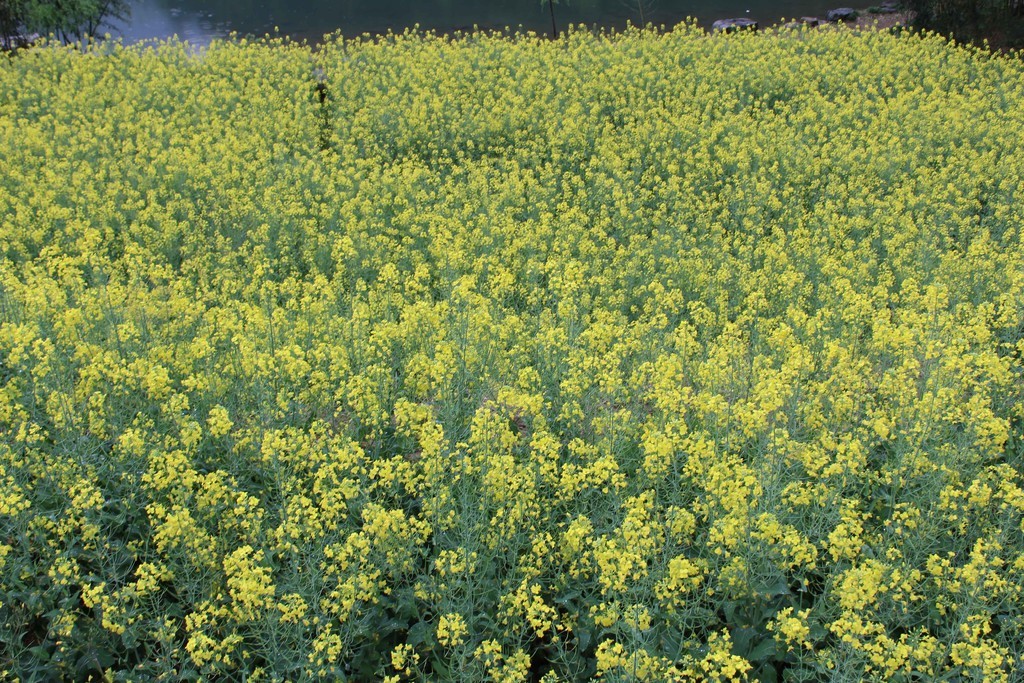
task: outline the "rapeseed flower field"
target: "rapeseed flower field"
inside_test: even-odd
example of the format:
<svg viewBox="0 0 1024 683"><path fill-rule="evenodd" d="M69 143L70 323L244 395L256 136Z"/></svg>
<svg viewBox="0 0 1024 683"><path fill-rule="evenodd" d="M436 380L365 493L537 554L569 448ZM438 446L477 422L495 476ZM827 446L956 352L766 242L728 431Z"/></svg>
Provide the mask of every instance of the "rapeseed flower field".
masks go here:
<svg viewBox="0 0 1024 683"><path fill-rule="evenodd" d="M572 33L558 42L531 36L405 34L328 42L318 50L281 40L217 42L200 51L175 41L138 47L34 48L0 64L0 677L6 680L686 681L1024 681L1024 650L1024 64L927 35L812 30L714 37L683 25L670 32Z"/></svg>

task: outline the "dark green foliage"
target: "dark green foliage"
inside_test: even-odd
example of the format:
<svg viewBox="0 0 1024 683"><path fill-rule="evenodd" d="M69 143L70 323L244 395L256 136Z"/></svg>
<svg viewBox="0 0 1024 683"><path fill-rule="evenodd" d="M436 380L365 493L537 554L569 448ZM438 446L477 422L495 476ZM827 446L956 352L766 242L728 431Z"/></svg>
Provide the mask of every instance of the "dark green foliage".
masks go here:
<svg viewBox="0 0 1024 683"><path fill-rule="evenodd" d="M11 43L13 37L19 35L24 21L25 13L24 0L0 0L0 43L5 47Z"/></svg>
<svg viewBox="0 0 1024 683"><path fill-rule="evenodd" d="M55 35L65 43L99 35L101 28L111 19L127 18L130 8L128 0L0 0L0 38L5 46L13 44L13 37L28 34Z"/></svg>
<svg viewBox="0 0 1024 683"><path fill-rule="evenodd" d="M986 39L992 47L1003 49L1018 49L1024 46L1024 0L906 0L904 4L915 14L914 23L920 27L952 35L958 40L979 43Z"/></svg>

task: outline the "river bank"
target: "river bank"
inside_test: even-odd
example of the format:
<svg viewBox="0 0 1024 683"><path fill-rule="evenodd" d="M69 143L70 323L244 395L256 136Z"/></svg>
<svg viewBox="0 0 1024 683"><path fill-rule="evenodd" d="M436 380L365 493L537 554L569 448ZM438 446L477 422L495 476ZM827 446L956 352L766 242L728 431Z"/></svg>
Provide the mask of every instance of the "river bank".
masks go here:
<svg viewBox="0 0 1024 683"><path fill-rule="evenodd" d="M910 26L913 17L912 13L899 10L893 2L866 9L839 8L822 12L820 16L802 16L798 18L781 17L770 23L763 23L746 17L715 20L704 26L705 30L731 32L735 30L769 28L840 28L873 29L885 30L901 26ZM423 27L417 24L418 28L448 35L481 32L496 33L530 30L521 24L515 27L486 24L456 25L441 29ZM0 37L0 50L9 52L29 47L42 38L38 33ZM567 23L558 27L563 30L567 25L578 29L588 27L593 30L620 30L617 26L605 27L598 24L579 24ZM179 37L198 47L202 47L211 38L197 37L187 34ZM317 44L321 40L306 36L289 34L292 39ZM243 35L250 38L261 38L257 33L240 34L233 32L222 37L229 39L233 36ZM673 25L651 23L647 24L661 30L671 30ZM266 34L277 36L285 33L276 27L275 32ZM115 39L125 40L123 36L113 35ZM362 35L373 35L371 31Z"/></svg>
<svg viewBox="0 0 1024 683"><path fill-rule="evenodd" d="M798 18L784 18L766 26L769 28L787 28L794 29L801 28L850 27L860 29L869 29L888 30L893 28L910 26L913 16L912 12L902 10L897 3L889 1L880 5L861 10L846 7L829 10L822 16L802 16ZM729 33L740 30L759 30L761 23L746 17L715 20L710 27L712 31Z"/></svg>
<svg viewBox="0 0 1024 683"><path fill-rule="evenodd" d="M313 44L321 42L325 33L341 32L346 37L400 33L409 26L444 34L471 30L551 33L551 18L547 3L524 3L520 0L492 0L486 4L461 0L380 0L374 3L362 3L355 0L264 0L259 6L222 0L133 0L131 20L114 24L112 34L130 43L175 36L199 46L234 33L245 36L284 35ZM760 22L762 28L806 15L823 16L844 0L678 0L574 0L553 4L557 29L582 25L595 30L623 30L628 25L652 25L668 29L690 20L709 30L715 20L731 17L745 17Z"/></svg>

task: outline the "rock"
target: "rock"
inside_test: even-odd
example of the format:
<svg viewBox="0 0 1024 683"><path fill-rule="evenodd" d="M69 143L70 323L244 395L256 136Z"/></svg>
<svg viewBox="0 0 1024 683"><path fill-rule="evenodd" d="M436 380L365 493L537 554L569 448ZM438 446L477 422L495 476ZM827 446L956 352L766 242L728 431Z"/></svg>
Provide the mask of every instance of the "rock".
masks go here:
<svg viewBox="0 0 1024 683"><path fill-rule="evenodd" d="M806 27L812 28L826 23L816 17L802 17L798 20L789 22L784 25L785 28L794 29L798 29Z"/></svg>
<svg viewBox="0 0 1024 683"><path fill-rule="evenodd" d="M876 14L880 15L897 13L899 11L896 7L888 6L882 5L884 6L880 6L869 8L868 11L871 14Z"/></svg>
<svg viewBox="0 0 1024 683"><path fill-rule="evenodd" d="M712 30L716 32L732 33L741 30L749 30L756 31L759 27L758 22L745 18L736 18L734 19L726 19L715 21L712 25Z"/></svg>
<svg viewBox="0 0 1024 683"><path fill-rule="evenodd" d="M805 16L799 18L801 19L785 23L783 28L792 29L800 29L805 27L812 28L827 23L816 17Z"/></svg>
<svg viewBox="0 0 1024 683"><path fill-rule="evenodd" d="M850 8L839 8L828 11L826 17L827 21L835 23L842 22L851 22L856 20L858 15L857 10Z"/></svg>

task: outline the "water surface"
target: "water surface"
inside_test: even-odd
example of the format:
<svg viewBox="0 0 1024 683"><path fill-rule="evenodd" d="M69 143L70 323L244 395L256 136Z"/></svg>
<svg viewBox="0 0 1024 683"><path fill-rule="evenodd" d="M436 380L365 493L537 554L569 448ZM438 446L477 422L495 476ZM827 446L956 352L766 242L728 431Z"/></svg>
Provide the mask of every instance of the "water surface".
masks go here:
<svg viewBox="0 0 1024 683"><path fill-rule="evenodd" d="M134 0L130 21L113 25L111 33L130 42L174 36L200 45L233 32L260 36L276 32L312 42L320 40L324 34L340 30L346 36L402 30L415 24L426 30L448 31L474 26L496 29L521 27L539 32L551 32L551 22L547 5L535 0L285 0ZM824 16L827 10L842 4L842 0L723 0L716 2L657 0L572 0L555 5L556 19L560 29L569 23L622 29L627 23L641 24L641 2L645 21L673 26L691 16L707 27L717 18L749 17L767 25L783 17L792 18L807 15Z"/></svg>

